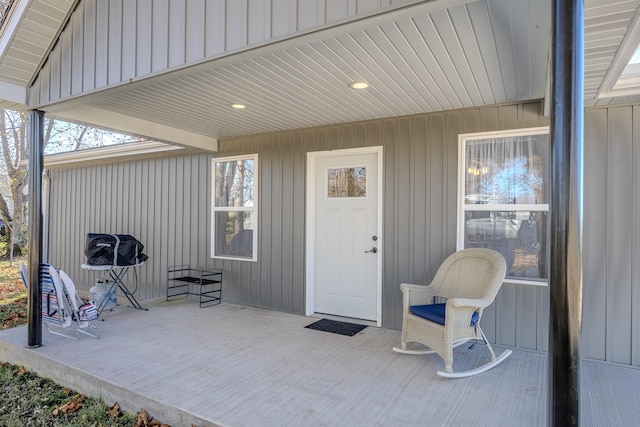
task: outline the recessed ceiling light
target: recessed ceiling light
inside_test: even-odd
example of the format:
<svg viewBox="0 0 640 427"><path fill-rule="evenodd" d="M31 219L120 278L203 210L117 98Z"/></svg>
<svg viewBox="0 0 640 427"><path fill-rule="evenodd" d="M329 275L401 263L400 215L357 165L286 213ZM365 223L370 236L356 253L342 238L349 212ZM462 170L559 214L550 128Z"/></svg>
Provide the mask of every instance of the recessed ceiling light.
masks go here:
<svg viewBox="0 0 640 427"><path fill-rule="evenodd" d="M352 82L349 86L353 89L358 89L358 90L362 89L366 89L369 86L368 83L364 82L359 82L355 81L357 82Z"/></svg>
<svg viewBox="0 0 640 427"><path fill-rule="evenodd" d="M232 105L231 103L231 107L235 109L245 109L246 107L246 105L241 104L237 103L233 103Z"/></svg>

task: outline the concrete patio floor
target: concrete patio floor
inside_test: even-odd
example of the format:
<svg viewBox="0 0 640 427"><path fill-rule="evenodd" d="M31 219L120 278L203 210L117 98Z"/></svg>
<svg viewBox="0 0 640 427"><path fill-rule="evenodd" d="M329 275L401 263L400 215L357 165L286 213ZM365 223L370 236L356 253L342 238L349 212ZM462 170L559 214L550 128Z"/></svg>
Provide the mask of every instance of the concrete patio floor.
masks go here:
<svg viewBox="0 0 640 427"><path fill-rule="evenodd" d="M200 309L195 297L181 300L144 302L150 311L136 310L122 306L101 315L99 339L83 336L75 341L43 331L43 346L36 349L25 348L27 341L27 326L0 331L0 360L23 365L59 383L90 395L101 396L109 406L117 401L124 410L135 412L144 407L153 417L176 426L457 426L542 426L546 425L547 355L517 350L501 365L479 376L463 379L443 379L435 373L444 366L438 356L411 356L394 353L391 348L399 343L400 332L370 327L351 337L303 328L317 319L303 316L227 304ZM618 426L637 425L640 415L640 370L594 362L583 362L581 381L582 426ZM455 355L454 370L483 363L488 354L483 344L469 350L466 345Z"/></svg>

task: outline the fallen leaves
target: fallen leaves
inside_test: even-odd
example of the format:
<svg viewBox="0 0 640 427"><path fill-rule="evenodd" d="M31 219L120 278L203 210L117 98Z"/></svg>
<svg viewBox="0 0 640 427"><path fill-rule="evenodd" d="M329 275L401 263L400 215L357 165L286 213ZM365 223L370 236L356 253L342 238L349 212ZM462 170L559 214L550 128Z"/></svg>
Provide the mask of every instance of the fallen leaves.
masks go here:
<svg viewBox="0 0 640 427"><path fill-rule="evenodd" d="M85 399L85 395L77 394L72 400L62 405L55 409L52 414L56 416L60 414L64 414L73 413L80 409L82 403Z"/></svg>
<svg viewBox="0 0 640 427"><path fill-rule="evenodd" d="M120 407L118 402L114 402L116 403L106 411L107 415L112 418L117 418L120 414Z"/></svg>
<svg viewBox="0 0 640 427"><path fill-rule="evenodd" d="M159 421L152 418L143 407L138 413L134 427L171 427L170 425L162 423ZM85 399L85 395L77 394L73 399L57 408L53 411L53 415L72 413L80 409L82 403ZM120 406L118 402L116 402L106 410L106 414L111 418L116 418L120 416Z"/></svg>
<svg viewBox="0 0 640 427"><path fill-rule="evenodd" d="M11 274L15 278L10 278L1 282L0 283L0 301L7 302L6 300L14 299L18 295L27 295L27 290L19 275L17 271ZM4 276L1 272L0 276Z"/></svg>
<svg viewBox="0 0 640 427"><path fill-rule="evenodd" d="M134 427L171 427L167 424L165 424L153 419L143 407L138 413L138 416Z"/></svg>
<svg viewBox="0 0 640 427"><path fill-rule="evenodd" d="M28 312L26 292L10 294L0 299L0 329L6 329L27 323L27 312Z"/></svg>
<svg viewBox="0 0 640 427"><path fill-rule="evenodd" d="M7 265L10 263L4 261L0 262L0 329L6 329L27 323L27 290L20 277L19 268L19 262L23 259L16 259L12 266Z"/></svg>
<svg viewBox="0 0 640 427"><path fill-rule="evenodd" d="M110 407L99 399L91 398L71 389L63 387L28 370L23 366L16 365L0 361L0 426L15 426L20 425L29 426L60 426L64 425L105 427L110 426L123 426L132 427L136 421L136 414L123 411L119 404ZM109 410L116 418L106 414Z"/></svg>

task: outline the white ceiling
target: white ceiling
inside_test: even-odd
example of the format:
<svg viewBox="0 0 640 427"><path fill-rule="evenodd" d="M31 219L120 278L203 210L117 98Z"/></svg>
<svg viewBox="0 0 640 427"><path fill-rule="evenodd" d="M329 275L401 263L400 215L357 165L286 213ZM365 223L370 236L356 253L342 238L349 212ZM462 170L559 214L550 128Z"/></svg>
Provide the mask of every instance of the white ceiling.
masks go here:
<svg viewBox="0 0 640 427"><path fill-rule="evenodd" d="M422 4L240 53L214 61L43 108L51 115L118 129L119 118L128 117L222 140L245 135L347 122L545 98L551 29L551 1L529 0L479 0L460 6L446 7L448 1L441 1ZM625 46L633 44L630 30L638 19L639 0L621 1L587 0L585 14L585 101L587 105L640 101L638 94L599 99L606 78L624 53ZM353 80L365 80L371 85L366 91L354 91L347 86ZM236 102L247 105L246 110L232 110L229 105Z"/></svg>

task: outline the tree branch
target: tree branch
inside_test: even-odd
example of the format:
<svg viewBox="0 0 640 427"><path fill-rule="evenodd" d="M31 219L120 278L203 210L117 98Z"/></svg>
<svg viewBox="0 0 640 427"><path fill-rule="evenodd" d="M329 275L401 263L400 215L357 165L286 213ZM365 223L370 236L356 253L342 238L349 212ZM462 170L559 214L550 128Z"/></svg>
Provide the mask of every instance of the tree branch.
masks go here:
<svg viewBox="0 0 640 427"><path fill-rule="evenodd" d="M88 127L84 126L83 126L80 134L76 139L76 144L74 150L75 151L79 150L81 147L82 141L87 131Z"/></svg>
<svg viewBox="0 0 640 427"><path fill-rule="evenodd" d="M2 151L5 163L9 177L15 174L15 169L10 149L10 143L9 138L6 127L6 113L5 109L0 109L0 142L2 146Z"/></svg>

